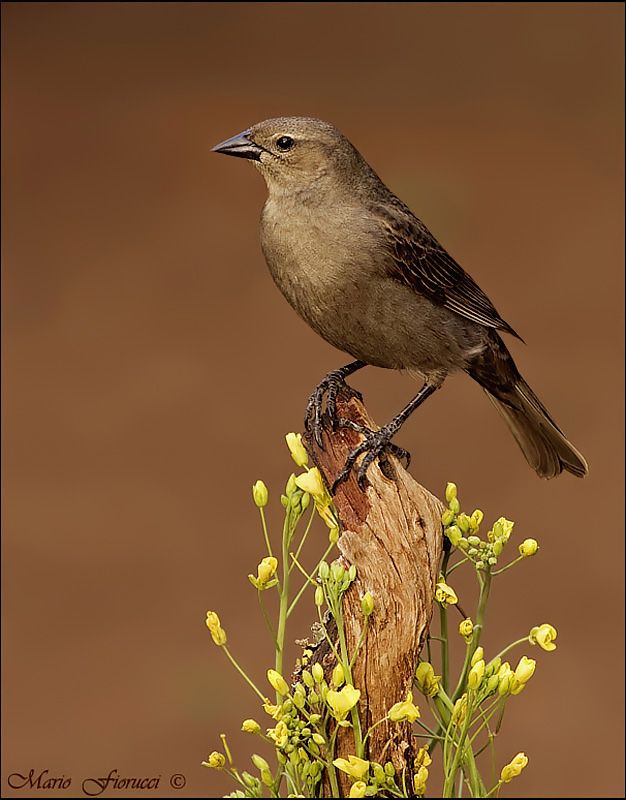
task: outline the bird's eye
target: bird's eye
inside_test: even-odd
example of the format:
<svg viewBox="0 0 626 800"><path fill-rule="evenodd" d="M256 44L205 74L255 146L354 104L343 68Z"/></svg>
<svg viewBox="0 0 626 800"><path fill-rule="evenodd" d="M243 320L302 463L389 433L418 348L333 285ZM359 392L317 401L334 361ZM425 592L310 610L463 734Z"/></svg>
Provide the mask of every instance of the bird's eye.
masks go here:
<svg viewBox="0 0 626 800"><path fill-rule="evenodd" d="M276 144L279 150L285 152L291 149L294 145L294 141L292 137L288 136L282 136L277 139Z"/></svg>

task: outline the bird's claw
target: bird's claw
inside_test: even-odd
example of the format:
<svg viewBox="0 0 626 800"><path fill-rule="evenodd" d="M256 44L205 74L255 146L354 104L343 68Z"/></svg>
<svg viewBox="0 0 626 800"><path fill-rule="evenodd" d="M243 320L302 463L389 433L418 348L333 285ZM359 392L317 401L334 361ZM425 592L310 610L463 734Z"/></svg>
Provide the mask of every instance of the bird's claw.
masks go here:
<svg viewBox="0 0 626 800"><path fill-rule="evenodd" d="M361 490L365 491L368 483L367 476L367 471L370 465L377 459L385 460L387 455L391 455L399 459L406 469L409 465L411 457L409 452L390 441L392 432L384 428L374 431L350 420L338 419L337 426L352 429L362 434L366 438L349 455L344 466L331 487L331 495L335 493L340 484L347 480L359 456L365 453L364 457L357 469L357 482Z"/></svg>
<svg viewBox="0 0 626 800"><path fill-rule="evenodd" d="M347 384L340 370L330 373L323 379L310 396L306 407L304 424L307 431L311 432L318 446L322 449L324 448L322 436L325 420L329 425L332 431L336 431L338 422L336 404L337 398L341 390L343 390L362 401L362 395Z"/></svg>

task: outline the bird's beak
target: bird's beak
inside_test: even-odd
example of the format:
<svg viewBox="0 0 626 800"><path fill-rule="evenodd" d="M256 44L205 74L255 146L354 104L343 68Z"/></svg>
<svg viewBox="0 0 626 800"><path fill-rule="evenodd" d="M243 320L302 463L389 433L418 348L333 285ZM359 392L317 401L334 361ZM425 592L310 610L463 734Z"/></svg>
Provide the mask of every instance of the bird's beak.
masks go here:
<svg viewBox="0 0 626 800"><path fill-rule="evenodd" d="M263 151L261 147L248 138L250 131L247 130L228 139L211 148L213 152L255 160L260 160L260 156Z"/></svg>

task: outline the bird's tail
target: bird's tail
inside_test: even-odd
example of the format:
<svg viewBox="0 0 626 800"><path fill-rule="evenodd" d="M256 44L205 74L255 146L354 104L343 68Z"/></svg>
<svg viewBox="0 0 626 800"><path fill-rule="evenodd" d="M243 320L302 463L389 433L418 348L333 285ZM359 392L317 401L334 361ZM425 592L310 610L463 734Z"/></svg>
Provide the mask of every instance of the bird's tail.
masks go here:
<svg viewBox="0 0 626 800"><path fill-rule="evenodd" d="M505 344L497 333L491 332L487 345L469 366L467 371L483 388L505 420L530 466L543 478L553 478L565 470L579 477L585 476L589 470L585 459L567 439L547 410L520 374Z"/></svg>
<svg viewBox="0 0 626 800"><path fill-rule="evenodd" d="M584 458L567 439L530 387L520 376L507 392L498 392L498 397L485 388L487 394L504 418L530 466L543 478L553 478L565 470L578 477L584 477L589 470Z"/></svg>

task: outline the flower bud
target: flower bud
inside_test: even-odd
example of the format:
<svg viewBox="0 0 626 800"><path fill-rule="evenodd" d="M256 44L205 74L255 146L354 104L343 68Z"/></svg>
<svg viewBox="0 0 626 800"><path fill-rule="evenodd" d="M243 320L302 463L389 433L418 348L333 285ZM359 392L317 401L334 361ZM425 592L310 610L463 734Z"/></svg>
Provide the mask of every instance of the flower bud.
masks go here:
<svg viewBox="0 0 626 800"><path fill-rule="evenodd" d="M297 466L306 467L308 463L308 454L302 442L302 435L299 433L288 433L285 438L293 460Z"/></svg>
<svg viewBox="0 0 626 800"><path fill-rule="evenodd" d="M314 598L315 604L318 608L322 606L324 602L324 594L322 586L317 585L315 592L315 596Z"/></svg>
<svg viewBox="0 0 626 800"><path fill-rule="evenodd" d="M446 487L445 494L446 501L449 503L457 497L457 488L455 484L451 482L448 482Z"/></svg>
<svg viewBox="0 0 626 800"><path fill-rule="evenodd" d="M361 599L361 606L362 612L365 617L369 617L373 613L375 603L373 595L368 591L363 596Z"/></svg>
<svg viewBox="0 0 626 800"><path fill-rule="evenodd" d="M528 763L528 757L523 753L518 753L510 763L504 766L501 772L500 780L505 783L509 782L515 777L519 776Z"/></svg>
<svg viewBox="0 0 626 800"><path fill-rule="evenodd" d="M500 540L496 540L495 542L494 540L492 547L492 551L496 557L500 556L503 550L503 542Z"/></svg>
<svg viewBox="0 0 626 800"><path fill-rule="evenodd" d="M471 662L470 661L472 667L479 661L484 659L484 651L482 646L476 647L476 649L472 657Z"/></svg>
<svg viewBox="0 0 626 800"><path fill-rule="evenodd" d="M226 632L224 630L221 626L219 617L216 612L208 611L206 617L206 624L211 634L214 643L218 646L222 646L226 644L227 640Z"/></svg>
<svg viewBox="0 0 626 800"><path fill-rule="evenodd" d="M457 516L456 523L464 535L470 531L471 523L470 517L466 514L462 513Z"/></svg>
<svg viewBox="0 0 626 800"><path fill-rule="evenodd" d="M365 782L361 781L356 781L351 787L349 793L349 798L362 798L366 796L367 786Z"/></svg>
<svg viewBox="0 0 626 800"><path fill-rule="evenodd" d="M286 484L285 491L285 495L290 498L294 491L298 488L296 482L296 476L292 473L289 478Z"/></svg>
<svg viewBox="0 0 626 800"><path fill-rule="evenodd" d="M261 729L259 724L253 719L247 719L243 721L241 729L244 732L254 734L258 734Z"/></svg>
<svg viewBox="0 0 626 800"><path fill-rule="evenodd" d="M330 573L330 569L329 565L326 561L322 561L319 566L318 573L321 580L328 580Z"/></svg>
<svg viewBox="0 0 626 800"><path fill-rule="evenodd" d="M533 555L538 551L539 547L538 543L535 539L527 538L519 546L519 552L522 557L529 557Z"/></svg>
<svg viewBox="0 0 626 800"><path fill-rule="evenodd" d="M323 680L324 676L324 671L322 665L317 661L312 668L312 674L315 682L319 684Z"/></svg>
<svg viewBox="0 0 626 800"><path fill-rule="evenodd" d="M256 754L251 755L251 759L255 767L261 772L265 770L269 771L270 768L268 762L262 757Z"/></svg>
<svg viewBox="0 0 626 800"><path fill-rule="evenodd" d="M448 526L454 521L454 516L453 512L446 508L442 515L442 523L444 527Z"/></svg>
<svg viewBox="0 0 626 800"><path fill-rule="evenodd" d="M471 618L468 618L461 621L459 625L459 633L464 639L468 643L472 640L474 628Z"/></svg>
<svg viewBox="0 0 626 800"><path fill-rule="evenodd" d="M460 512L460 505L459 501L455 496L449 503L449 507L452 512L457 516Z"/></svg>
<svg viewBox="0 0 626 800"><path fill-rule="evenodd" d="M274 690L279 694L284 696L289 694L289 686L283 677L275 669L267 669L267 677L268 681Z"/></svg>
<svg viewBox="0 0 626 800"><path fill-rule="evenodd" d="M253 494L253 499L257 507L262 508L266 506L268 502L269 495L268 490L266 486L262 480L257 480L253 486L252 490Z"/></svg>
<svg viewBox="0 0 626 800"><path fill-rule="evenodd" d="M458 546L460 541L462 537L461 531L458 526L452 525L446 529L446 535L453 546Z"/></svg>
<svg viewBox="0 0 626 800"><path fill-rule="evenodd" d="M470 670L468 677L468 687L475 690L480 686L485 672L485 663L482 659L475 662Z"/></svg>
<svg viewBox="0 0 626 800"><path fill-rule="evenodd" d="M330 571L331 576L334 581L338 583L343 579L345 571L342 565L338 562L334 562L331 566Z"/></svg>
<svg viewBox="0 0 626 800"><path fill-rule="evenodd" d="M515 676L521 685L528 682L534 673L536 666L536 661L525 656L522 656L515 670Z"/></svg>
<svg viewBox="0 0 626 800"><path fill-rule="evenodd" d="M331 684L334 688L339 687L345 682L345 677L343 665L341 663L337 663L332 672L331 679Z"/></svg>
<svg viewBox="0 0 626 800"><path fill-rule="evenodd" d="M302 679L306 687L310 689L313 688L314 684L313 676L309 670L302 670Z"/></svg>

